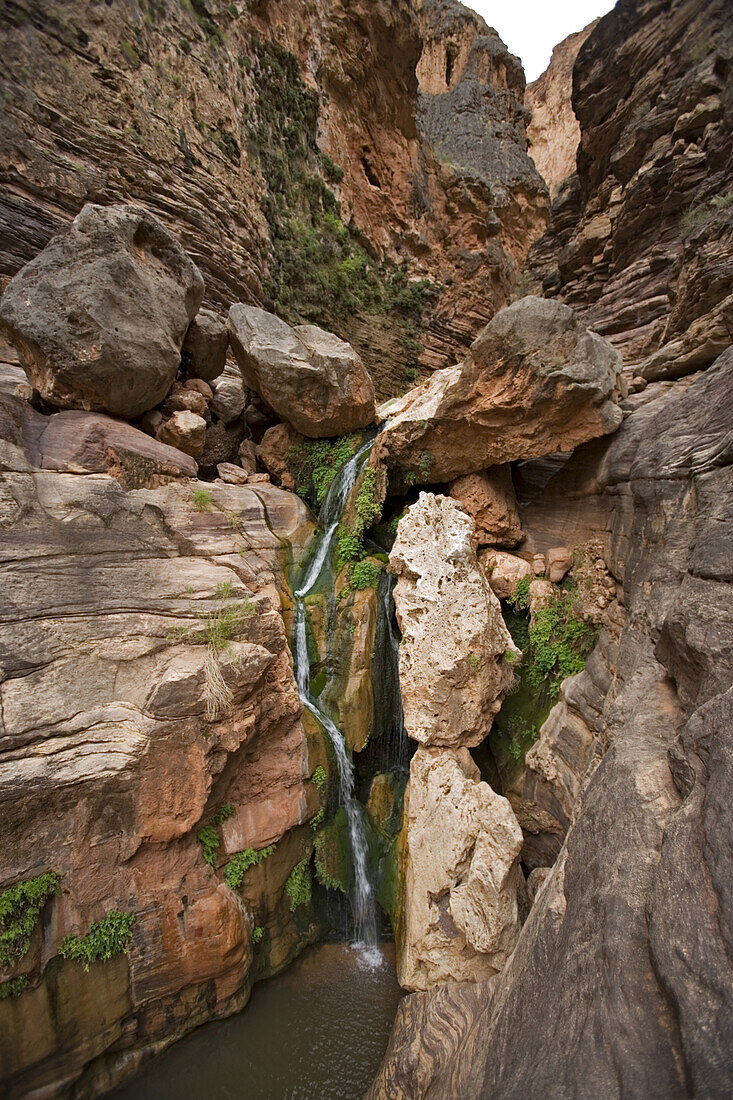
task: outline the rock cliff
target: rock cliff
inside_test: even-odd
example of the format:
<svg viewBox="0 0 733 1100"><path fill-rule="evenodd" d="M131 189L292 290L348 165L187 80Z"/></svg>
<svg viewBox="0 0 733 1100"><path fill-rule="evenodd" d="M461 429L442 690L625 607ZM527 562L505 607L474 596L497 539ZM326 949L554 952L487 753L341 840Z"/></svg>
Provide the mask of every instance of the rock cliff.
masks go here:
<svg viewBox="0 0 733 1100"><path fill-rule="evenodd" d="M523 73L494 32L455 1L441 6L462 24L450 40L471 42L474 60L449 96L430 97L444 125L459 112L469 134L488 123L497 135L480 144L482 162L469 165L442 151L433 126L426 124L417 78L446 29L406 0L310 0L297 6L284 0L234 5L218 0L107 6L102 14L75 0L22 0L7 11L3 29L2 122L0 126L0 276L13 276L87 202L140 202L176 234L205 277L208 304L225 311L233 301L272 307L289 321L315 322L351 341L371 368L381 397L402 391L420 367L445 366L507 299L517 266L547 221L547 200L541 180L526 152Z"/></svg>

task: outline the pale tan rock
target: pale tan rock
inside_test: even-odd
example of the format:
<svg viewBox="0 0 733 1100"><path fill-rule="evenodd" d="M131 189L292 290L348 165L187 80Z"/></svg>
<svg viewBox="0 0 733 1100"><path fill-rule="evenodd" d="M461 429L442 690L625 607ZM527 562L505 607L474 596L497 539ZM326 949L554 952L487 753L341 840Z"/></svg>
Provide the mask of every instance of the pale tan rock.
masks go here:
<svg viewBox="0 0 733 1100"><path fill-rule="evenodd" d="M623 389L620 356L606 340L584 326L572 310L558 301L528 296L498 312L473 343L463 363L434 373L429 380L391 404L389 421L375 443L375 454L386 464L423 483L444 482L475 471L514 460L570 451L581 443L617 430L623 416L617 401Z"/></svg>
<svg viewBox="0 0 733 1100"><path fill-rule="evenodd" d="M452 499L423 492L400 521L389 563L399 578L394 592L397 616L402 634L399 661L405 723L409 736L428 745L474 746L485 738L513 677L510 661L503 659L506 652L518 653L502 618L499 603L478 563L473 542L473 522Z"/></svg>
<svg viewBox="0 0 733 1100"><path fill-rule="evenodd" d="M177 411L157 429L156 438L162 442L196 458L201 456L204 446L206 435L206 422L202 417L190 411Z"/></svg>
<svg viewBox="0 0 733 1100"><path fill-rule="evenodd" d="M269 484L271 479L269 473L265 472L257 472L248 476L248 483L255 484Z"/></svg>
<svg viewBox="0 0 733 1100"><path fill-rule="evenodd" d="M520 542L523 536L509 465L505 464L485 471L465 475L452 482L449 487L450 496L457 500L474 521L478 545L489 544L500 547L514 547Z"/></svg>
<svg viewBox="0 0 733 1100"><path fill-rule="evenodd" d="M531 120L527 128L529 143L528 151L550 188L553 198L561 182L575 170L577 149L580 139L580 127L572 107L572 69L579 50L597 23L597 19L582 30L570 35L554 47L549 67L538 78L526 87L525 106L531 113Z"/></svg>
<svg viewBox="0 0 733 1100"><path fill-rule="evenodd" d="M572 566L573 562L573 557L571 551L566 547L556 547L549 549L546 553L546 570L548 578L552 583L557 583L564 578Z"/></svg>
<svg viewBox="0 0 733 1100"><path fill-rule="evenodd" d="M546 562L544 554L534 554L532 561L532 566L535 576L539 577L546 572Z"/></svg>
<svg viewBox="0 0 733 1100"><path fill-rule="evenodd" d="M537 577L530 582L529 589L529 605L530 615L533 616L537 611L546 606L551 602L555 595L555 590L551 582L545 578Z"/></svg>
<svg viewBox="0 0 733 1100"><path fill-rule="evenodd" d="M217 471L219 478L226 483L231 484L246 484L248 480L248 473L243 468L232 463L219 463L217 466Z"/></svg>
<svg viewBox="0 0 733 1100"><path fill-rule="evenodd" d="M227 425L237 419L242 413L246 404L246 395L241 374L234 363L227 363L222 374L213 384L214 397L211 404L212 412Z"/></svg>
<svg viewBox="0 0 733 1100"><path fill-rule="evenodd" d="M493 592L499 599L506 600L514 594L519 580L533 575L532 566L525 560L504 551L489 548L480 551L478 557L479 562L486 573Z"/></svg>
<svg viewBox="0 0 733 1100"><path fill-rule="evenodd" d="M503 968L517 941L520 927L517 899L522 832L508 801L480 780L480 774L467 749L428 748L420 746L411 761L409 786L406 798L407 862L405 877L405 917L398 961L399 983L408 990L424 990L446 981L481 981Z"/></svg>

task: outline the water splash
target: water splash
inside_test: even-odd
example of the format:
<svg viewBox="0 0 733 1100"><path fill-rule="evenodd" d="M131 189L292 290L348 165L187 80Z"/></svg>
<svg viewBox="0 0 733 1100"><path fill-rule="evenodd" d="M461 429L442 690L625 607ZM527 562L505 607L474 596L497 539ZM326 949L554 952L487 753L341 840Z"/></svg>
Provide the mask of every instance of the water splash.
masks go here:
<svg viewBox="0 0 733 1100"><path fill-rule="evenodd" d="M315 535L314 539L320 539L294 593L295 675L302 703L326 730L332 743L339 777L339 802L346 812L354 869L354 887L351 899L354 917L356 947L367 966L379 965L381 958L378 942L375 892L368 873L368 844L363 808L355 796L355 781L353 763L343 734L310 694L310 668L307 646L307 626L305 598L315 587L328 561L330 567L334 540L344 506L372 447L374 440L368 440L339 470L330 487L320 513L322 532Z"/></svg>

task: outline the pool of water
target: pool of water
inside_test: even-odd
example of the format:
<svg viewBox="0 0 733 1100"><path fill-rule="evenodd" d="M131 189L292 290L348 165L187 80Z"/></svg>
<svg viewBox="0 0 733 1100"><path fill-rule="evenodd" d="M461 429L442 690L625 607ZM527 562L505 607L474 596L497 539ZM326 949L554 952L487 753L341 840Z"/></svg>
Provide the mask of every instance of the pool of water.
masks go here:
<svg viewBox="0 0 733 1100"><path fill-rule="evenodd" d="M401 991L396 981L393 944L381 945L377 962L349 944L327 942L307 950L285 973L255 986L249 1003L238 1015L200 1027L149 1064L140 1076L108 1096L110 1100L337 1100L361 1100L378 1068L386 1047Z"/></svg>

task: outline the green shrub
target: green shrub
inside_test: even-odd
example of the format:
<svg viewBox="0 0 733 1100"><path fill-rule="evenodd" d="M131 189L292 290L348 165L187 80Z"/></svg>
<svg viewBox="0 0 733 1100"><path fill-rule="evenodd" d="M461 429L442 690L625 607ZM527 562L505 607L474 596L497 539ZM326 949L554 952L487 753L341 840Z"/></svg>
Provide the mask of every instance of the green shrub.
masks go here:
<svg viewBox="0 0 733 1100"><path fill-rule="evenodd" d="M29 983L29 979L27 975L23 975L0 983L0 1001L10 998L14 998L20 995L27 987Z"/></svg>
<svg viewBox="0 0 733 1100"><path fill-rule="evenodd" d="M324 767L320 765L314 770L311 780L320 791L323 787L326 781L326 773Z"/></svg>
<svg viewBox="0 0 733 1100"><path fill-rule="evenodd" d="M357 432L349 435L333 439L309 440L290 448L287 456L297 487L298 494L308 501L317 509L323 502L338 470L355 452L361 440L361 436Z"/></svg>
<svg viewBox="0 0 733 1100"><path fill-rule="evenodd" d="M197 839L201 847L204 860L216 869L218 861L218 852L221 842L215 826L208 825L200 828L197 832Z"/></svg>
<svg viewBox="0 0 733 1100"><path fill-rule="evenodd" d="M90 923L88 933L83 937L68 935L63 939L59 947L59 953L63 958L81 960L88 970L88 963L108 960L127 951L132 932L132 927L136 919L135 915L112 909L101 921Z"/></svg>
<svg viewBox="0 0 733 1100"><path fill-rule="evenodd" d="M224 871L225 882L233 889L237 889L241 884L248 869L261 863L275 851L275 845L270 845L260 850L256 850L250 847L243 851L236 854L227 864Z"/></svg>
<svg viewBox="0 0 733 1100"><path fill-rule="evenodd" d="M370 587L374 589L378 587L380 578L382 573L382 568L380 564L372 560L367 559L353 564L351 568L351 574L350 585L353 590L360 591Z"/></svg>
<svg viewBox="0 0 733 1100"><path fill-rule="evenodd" d="M361 535L375 524L381 517L382 506L378 497L377 484L377 472L373 467L367 466L363 471L360 485L355 502L356 534Z"/></svg>
<svg viewBox="0 0 733 1100"><path fill-rule="evenodd" d="M251 937L251 941L254 946L258 945L262 941L264 934L264 929L260 926L255 926L252 931Z"/></svg>
<svg viewBox="0 0 733 1100"><path fill-rule="evenodd" d="M285 890L290 900L289 911L294 912L298 907L310 903L312 895L311 877L308 858L299 862L293 869L286 882Z"/></svg>
<svg viewBox="0 0 733 1100"><path fill-rule="evenodd" d="M45 904L54 895L60 893L60 883L59 876L52 872L46 872L32 879L19 882L0 893L0 966L10 966L25 955L30 945L30 939Z"/></svg>
<svg viewBox="0 0 733 1100"><path fill-rule="evenodd" d="M583 670L587 659L594 646L599 627L577 615L575 596L560 590L550 602L535 612L529 628L529 660L527 666L527 674L530 684L539 689L544 681L550 681L550 694L555 699L559 693L560 684L566 678Z"/></svg>
<svg viewBox="0 0 733 1100"><path fill-rule="evenodd" d="M212 819L215 825L220 825L233 816L235 811L233 805L227 802L220 803L215 812Z"/></svg>
<svg viewBox="0 0 733 1100"><path fill-rule="evenodd" d="M345 526L341 525L337 530L336 541L336 566L338 572L349 562L360 560L364 552L363 546L361 538Z"/></svg>
<svg viewBox="0 0 733 1100"><path fill-rule="evenodd" d="M517 610L523 610L528 608L529 604L529 590L532 576L526 576L520 578L517 582L514 592L509 598L508 602Z"/></svg>

